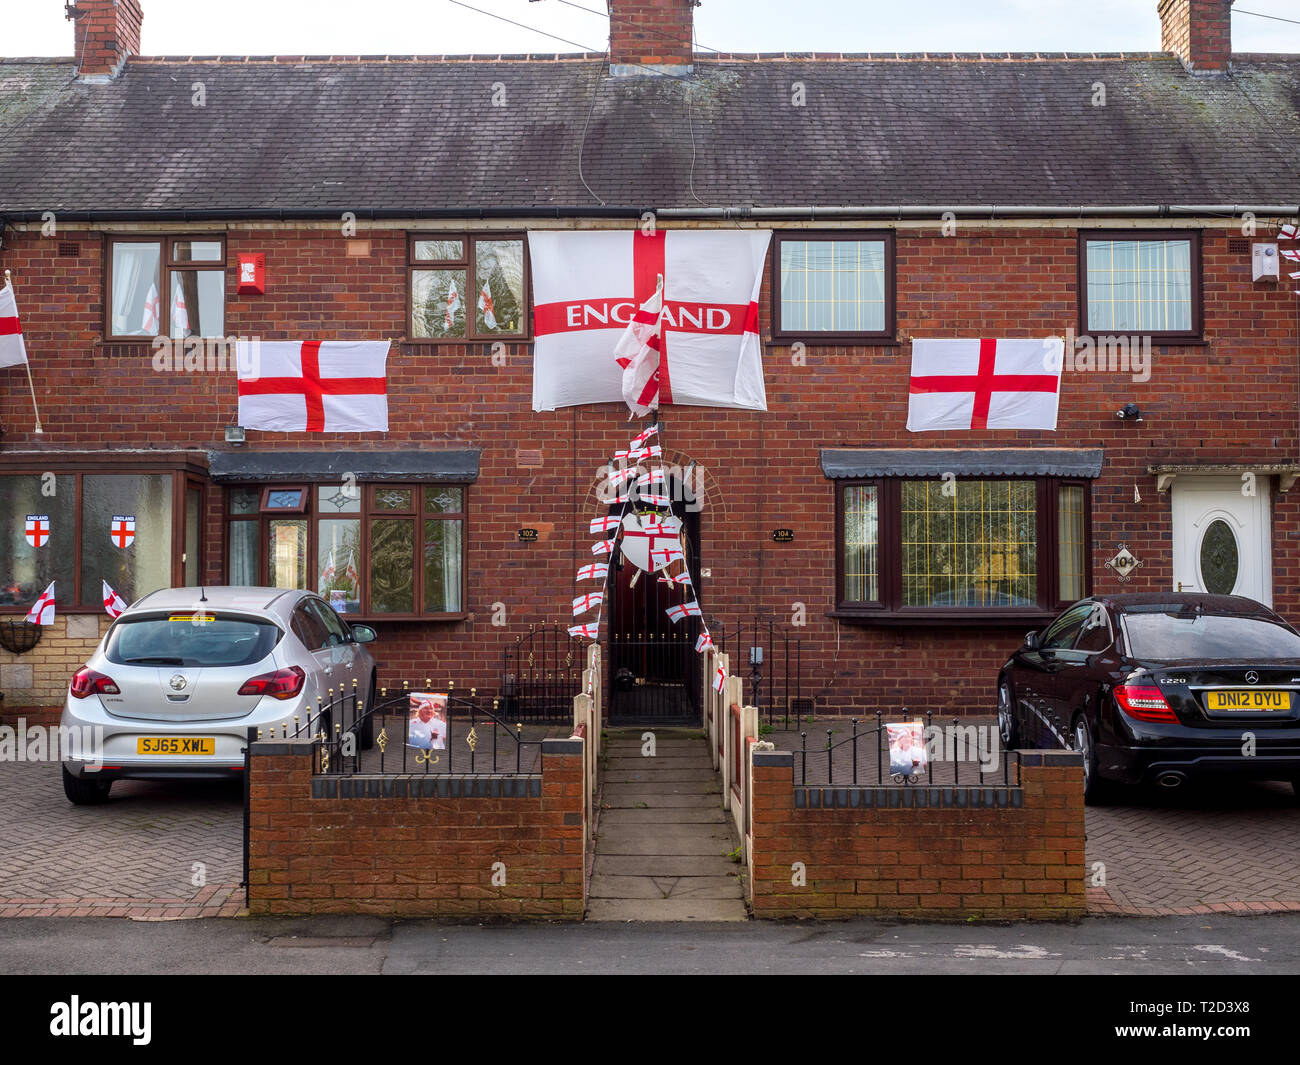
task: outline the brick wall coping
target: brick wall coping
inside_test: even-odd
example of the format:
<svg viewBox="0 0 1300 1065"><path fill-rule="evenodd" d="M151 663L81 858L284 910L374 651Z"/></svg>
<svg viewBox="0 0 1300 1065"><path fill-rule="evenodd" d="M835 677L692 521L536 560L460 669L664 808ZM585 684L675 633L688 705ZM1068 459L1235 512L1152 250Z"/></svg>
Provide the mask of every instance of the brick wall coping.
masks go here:
<svg viewBox="0 0 1300 1065"><path fill-rule="evenodd" d="M342 799L409 798L536 798L542 795L542 775L411 773L395 775L316 776L312 778L312 798Z"/></svg>
<svg viewBox="0 0 1300 1065"><path fill-rule="evenodd" d="M1019 787L934 787L926 786L904 787L798 787L794 788L794 805L795 809L856 808L970 808L983 807L1019 808L1023 806L1023 789Z"/></svg>
<svg viewBox="0 0 1300 1065"><path fill-rule="evenodd" d="M581 738L551 738L542 740L542 750L543 758L547 755L559 756L566 755L579 755L583 752L584 742Z"/></svg>
<svg viewBox="0 0 1300 1065"><path fill-rule="evenodd" d="M779 751L753 751L753 766L783 767L787 766L792 767L794 757L793 752Z"/></svg>
<svg viewBox="0 0 1300 1065"><path fill-rule="evenodd" d="M1062 767L1083 767L1083 757L1081 753L1067 750L1027 750L1018 752L1021 766Z"/></svg>

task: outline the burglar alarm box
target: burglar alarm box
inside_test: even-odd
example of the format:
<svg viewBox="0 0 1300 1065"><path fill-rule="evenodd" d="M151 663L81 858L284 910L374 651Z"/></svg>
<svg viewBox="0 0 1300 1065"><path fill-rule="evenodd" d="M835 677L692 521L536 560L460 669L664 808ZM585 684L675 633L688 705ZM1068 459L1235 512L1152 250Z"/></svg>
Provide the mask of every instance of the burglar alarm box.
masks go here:
<svg viewBox="0 0 1300 1065"><path fill-rule="evenodd" d="M265 255L261 253L238 254L238 279L237 292L241 294L264 294L266 290L265 273Z"/></svg>

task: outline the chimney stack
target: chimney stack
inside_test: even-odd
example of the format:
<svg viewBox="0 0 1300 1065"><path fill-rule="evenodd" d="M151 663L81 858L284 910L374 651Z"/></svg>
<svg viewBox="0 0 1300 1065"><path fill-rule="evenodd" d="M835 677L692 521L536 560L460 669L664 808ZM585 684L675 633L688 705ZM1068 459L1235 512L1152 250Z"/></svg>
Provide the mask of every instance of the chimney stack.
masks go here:
<svg viewBox="0 0 1300 1065"><path fill-rule="evenodd" d="M78 79L85 81L106 81L115 78L122 70L128 57L140 51L143 15L140 0L77 0L66 5L66 17L74 22L75 59Z"/></svg>
<svg viewBox="0 0 1300 1065"><path fill-rule="evenodd" d="M690 74L694 55L693 36L693 9L699 6L699 0L608 0L610 24L610 72L616 76L665 73L675 75Z"/></svg>
<svg viewBox="0 0 1300 1065"><path fill-rule="evenodd" d="M1233 0L1160 0L1158 9L1162 27L1162 50L1177 56L1187 70L1193 73L1227 73L1231 56L1231 9Z"/></svg>

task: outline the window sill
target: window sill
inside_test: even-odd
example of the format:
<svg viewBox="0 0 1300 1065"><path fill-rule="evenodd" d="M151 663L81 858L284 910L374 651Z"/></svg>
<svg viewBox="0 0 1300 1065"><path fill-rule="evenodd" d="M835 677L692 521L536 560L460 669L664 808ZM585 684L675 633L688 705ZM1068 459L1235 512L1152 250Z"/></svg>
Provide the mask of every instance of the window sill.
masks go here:
<svg viewBox="0 0 1300 1065"><path fill-rule="evenodd" d="M1054 619L1059 612L1034 608L1007 610L982 610L978 609L911 611L858 610L842 608L827 612L826 616L848 624L872 627L986 627L1003 623L1010 627L1018 627L1026 624L1039 625Z"/></svg>
<svg viewBox="0 0 1300 1065"><path fill-rule="evenodd" d="M348 624L361 624L372 625L389 622L427 622L436 623L465 621L469 618L469 613L456 613L454 614L436 614L422 615L408 614L404 615L390 614L367 615L359 614L338 614L339 618Z"/></svg>
<svg viewBox="0 0 1300 1065"><path fill-rule="evenodd" d="M769 334L765 342L782 346L798 343L811 347L818 346L869 346L898 347L901 343L896 336L874 334L847 334L839 335L795 333Z"/></svg>
<svg viewBox="0 0 1300 1065"><path fill-rule="evenodd" d="M1135 331L1110 333L1098 331L1088 331L1076 334L1076 340L1090 340L1097 343L1100 338L1136 338L1140 340L1149 340L1152 346L1208 346L1210 341L1203 336L1179 335L1168 335ZM1109 351L1095 353L1094 358L1109 358Z"/></svg>

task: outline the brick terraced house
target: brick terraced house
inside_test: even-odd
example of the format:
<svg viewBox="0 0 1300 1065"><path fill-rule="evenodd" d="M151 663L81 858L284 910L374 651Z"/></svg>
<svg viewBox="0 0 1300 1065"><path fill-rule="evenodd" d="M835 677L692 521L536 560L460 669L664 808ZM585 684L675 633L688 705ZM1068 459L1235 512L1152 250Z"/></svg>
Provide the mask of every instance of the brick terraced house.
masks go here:
<svg viewBox="0 0 1300 1065"><path fill-rule="evenodd" d="M30 652L0 651L0 684L7 716L59 707L69 678L106 629L101 578L130 601L167 584L264 584L311 588L379 631L380 684L429 677L506 694L521 663L503 657L531 627L568 626L575 568L591 561L588 520L601 514L600 471L634 431L620 402L533 411L531 231L636 228L772 230L759 305L767 411L667 405L661 414L702 607L718 630L759 617L798 642L800 693L821 712L991 712L997 667L1026 632L1092 591L1206 589L1252 595L1300 621L1298 300L1285 273L1260 276L1300 203L1300 56L1231 53L1228 0L1160 0L1163 51L1114 54L706 54L694 52L688 0L612 0L608 54L461 56L141 56L141 0L78 0L73 59L0 59L0 267L11 271L43 424L37 435L23 370L0 371L0 614L17 621L51 580L58 582L58 620ZM231 338L388 341L388 432L239 432ZM1057 430L908 431L909 374L916 338L1066 338ZM618 578L602 629L608 674L692 691L694 620L675 633L648 589ZM50 544L29 545L22 523L29 513L50 516ZM775 679L784 644L768 649L763 698L789 694ZM135 516L133 548L110 542L110 521ZM260 263L263 292L243 291L241 262ZM444 294L454 282L464 310L447 325ZM495 296L491 322L474 300L485 281ZM747 664L751 633L727 638Z"/></svg>

